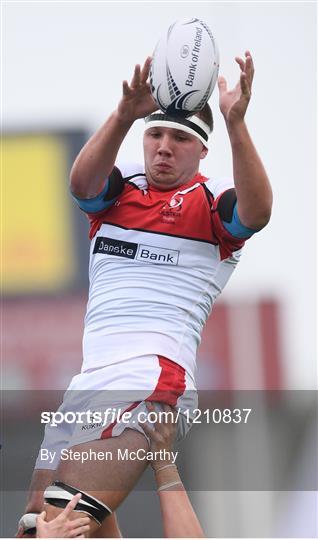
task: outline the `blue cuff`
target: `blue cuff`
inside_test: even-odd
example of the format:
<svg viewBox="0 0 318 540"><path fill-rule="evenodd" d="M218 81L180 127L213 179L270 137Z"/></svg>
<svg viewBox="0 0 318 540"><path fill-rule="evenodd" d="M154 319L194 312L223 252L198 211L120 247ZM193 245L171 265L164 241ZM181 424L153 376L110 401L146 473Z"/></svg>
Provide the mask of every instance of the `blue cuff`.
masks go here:
<svg viewBox="0 0 318 540"><path fill-rule="evenodd" d="M93 198L89 199L83 199L79 198L72 193L72 197L77 203L80 208L87 213L94 213L99 212L108 208L116 201L116 198L109 200L105 201L104 198L108 191L109 185L109 181L107 178L103 191Z"/></svg>
<svg viewBox="0 0 318 540"><path fill-rule="evenodd" d="M228 222L222 221L222 223L226 230L233 236L239 238L247 238L253 235L257 231L253 229L251 229L243 225L240 220L238 215L237 208L237 203L236 201L233 211L232 221Z"/></svg>

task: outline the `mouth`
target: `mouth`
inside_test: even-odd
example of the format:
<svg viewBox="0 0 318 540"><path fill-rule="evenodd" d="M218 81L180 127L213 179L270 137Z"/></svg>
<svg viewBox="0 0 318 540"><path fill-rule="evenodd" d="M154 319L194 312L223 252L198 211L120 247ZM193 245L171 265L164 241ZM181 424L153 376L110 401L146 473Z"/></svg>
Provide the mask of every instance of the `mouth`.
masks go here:
<svg viewBox="0 0 318 540"><path fill-rule="evenodd" d="M171 170L172 166L169 164L165 162L160 162L158 163L154 166L160 170Z"/></svg>

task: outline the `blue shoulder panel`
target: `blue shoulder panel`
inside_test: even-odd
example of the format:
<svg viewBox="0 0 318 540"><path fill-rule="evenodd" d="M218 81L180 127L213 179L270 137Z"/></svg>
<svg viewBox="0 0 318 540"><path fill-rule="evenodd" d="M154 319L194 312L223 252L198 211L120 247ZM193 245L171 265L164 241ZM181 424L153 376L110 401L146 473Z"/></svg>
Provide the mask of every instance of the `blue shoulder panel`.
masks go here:
<svg viewBox="0 0 318 540"><path fill-rule="evenodd" d="M237 208L237 201L234 206L232 218L232 222L226 222L222 220L223 225L228 232L233 236L239 238L247 238L253 235L253 234L258 231L251 229L243 225L240 220L238 215Z"/></svg>

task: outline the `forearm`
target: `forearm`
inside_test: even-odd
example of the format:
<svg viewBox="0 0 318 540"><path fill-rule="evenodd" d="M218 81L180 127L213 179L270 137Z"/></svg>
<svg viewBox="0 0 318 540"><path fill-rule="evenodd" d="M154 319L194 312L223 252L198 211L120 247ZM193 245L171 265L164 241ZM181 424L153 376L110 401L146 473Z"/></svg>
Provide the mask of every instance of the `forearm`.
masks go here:
<svg viewBox="0 0 318 540"><path fill-rule="evenodd" d="M238 213L240 219L243 224L248 227L255 230L260 229L268 223L270 217L272 204L272 192L268 177L261 160L258 155L247 129L245 122L241 121L231 126L227 126L232 149L234 181L237 195Z"/></svg>
<svg viewBox="0 0 318 540"><path fill-rule="evenodd" d="M186 492L181 481L178 471L176 467L171 467L155 472L160 502L164 533L165 538L182 537L205 537L202 529Z"/></svg>
<svg viewBox="0 0 318 540"><path fill-rule="evenodd" d="M82 149L75 161L71 170L70 183L71 190L78 198L90 198L94 197L100 193L104 187L106 178L109 176L114 166L119 149L133 122L125 122L120 119L117 111L115 111L102 126L89 140Z"/></svg>

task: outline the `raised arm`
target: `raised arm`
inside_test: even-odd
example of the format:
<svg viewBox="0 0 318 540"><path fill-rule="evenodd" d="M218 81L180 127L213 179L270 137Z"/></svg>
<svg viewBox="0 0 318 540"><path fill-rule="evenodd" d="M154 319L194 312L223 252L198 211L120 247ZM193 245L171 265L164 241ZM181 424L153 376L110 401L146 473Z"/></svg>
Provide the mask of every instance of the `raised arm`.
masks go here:
<svg viewBox="0 0 318 540"><path fill-rule="evenodd" d="M177 466L169 460L165 461L158 459L154 459L151 463L154 470L160 504L164 533L165 538L201 538L205 536L184 487L178 472ZM175 410L168 405L163 405L164 412L169 413L167 421L157 422L153 425L154 429L145 424L141 424L150 441L150 448L154 456L160 455L160 450L172 451L176 433L175 414ZM155 410L154 405L148 402L147 407L149 411Z"/></svg>
<svg viewBox="0 0 318 540"><path fill-rule="evenodd" d="M250 52L246 51L244 60L240 57L235 58L241 69L240 80L233 90L228 90L226 81L223 76L219 78L218 83L220 98L220 108L225 120L232 150L233 162L233 172L237 198L237 210L239 218L242 224L251 229L258 230L264 227L270 219L272 203L272 190L265 169L249 134L244 118L250 100L254 70L253 62Z"/></svg>
<svg viewBox="0 0 318 540"><path fill-rule="evenodd" d="M117 108L103 125L89 140L82 149L75 161L71 170L70 183L71 192L76 196L83 199L96 197L103 189L107 178L112 172L119 149L127 133L135 120L151 114L157 107L151 95L148 78L151 61L149 56L141 70L140 64L135 66L134 74L130 84L126 81L123 82L123 94Z"/></svg>

